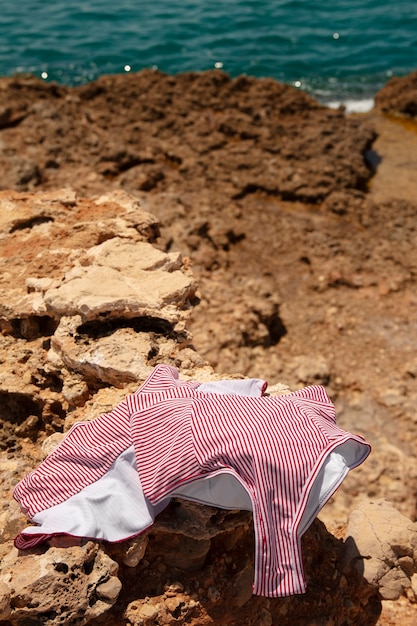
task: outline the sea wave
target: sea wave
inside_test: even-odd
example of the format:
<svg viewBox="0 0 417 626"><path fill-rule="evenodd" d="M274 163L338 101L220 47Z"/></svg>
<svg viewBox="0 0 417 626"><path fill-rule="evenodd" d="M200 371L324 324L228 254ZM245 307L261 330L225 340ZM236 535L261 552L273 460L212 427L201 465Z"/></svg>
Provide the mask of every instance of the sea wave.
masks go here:
<svg viewBox="0 0 417 626"><path fill-rule="evenodd" d="M374 105L374 99L372 98L361 100L354 100L350 99L342 100L330 101L325 104L330 108L337 109L341 107L345 109L346 113L364 113L368 112L373 109Z"/></svg>

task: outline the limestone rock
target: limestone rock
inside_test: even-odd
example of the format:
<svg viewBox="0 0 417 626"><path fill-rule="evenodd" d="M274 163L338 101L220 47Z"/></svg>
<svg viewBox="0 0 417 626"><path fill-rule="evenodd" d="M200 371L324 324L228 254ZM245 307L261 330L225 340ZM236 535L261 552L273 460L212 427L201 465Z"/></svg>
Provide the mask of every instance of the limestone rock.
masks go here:
<svg viewBox="0 0 417 626"><path fill-rule="evenodd" d="M0 277L0 294L3 281L7 294L0 301L0 327L6 336L17 334L30 341L46 335L51 336L51 347L45 360L45 374L61 378L62 366L68 369L68 375L63 382L63 398L70 408L84 403L89 394L88 381L119 386L146 378L156 358L169 359L189 343L190 337L185 327L196 288L195 282L181 254L174 252L165 253L150 244L158 235L158 222L152 215L141 209L138 200L122 190L109 192L93 201L78 200L74 192L68 189L55 195L45 192L30 197L14 194L0 196L3 209L0 233L16 241L16 247L22 247L22 237L27 247L25 279L21 281L23 261L13 253L9 276ZM6 369L0 372L0 381L9 394L13 386L23 392L20 372L15 376ZM63 222L67 227L65 243L68 251L55 249L53 241L61 238ZM94 237L90 237L95 210L100 213ZM80 209L90 216L90 221L79 220ZM31 435L27 424L22 426L20 436ZM8 255L15 244L8 242L5 249ZM78 374L78 383L70 385L70 378ZM28 393L33 394L35 387L28 385ZM41 417L42 408L34 413Z"/></svg>
<svg viewBox="0 0 417 626"><path fill-rule="evenodd" d="M126 553L123 559L124 564L130 567L136 567L140 561L144 558L146 550L148 543L148 536L145 535L135 538L129 542L126 542L129 544L126 550Z"/></svg>
<svg viewBox="0 0 417 626"><path fill-rule="evenodd" d="M9 489L5 494L0 497L0 562L10 550L12 546L12 542L14 538L27 524L25 519L21 512L17 503L11 499ZM2 468L3 488L9 482L14 485L18 474L15 470L11 468L9 477L9 481L6 480L4 464L2 463Z"/></svg>
<svg viewBox="0 0 417 626"><path fill-rule="evenodd" d="M156 241L160 235L158 219L148 211L143 209L138 199L131 194L121 189L112 189L96 198L95 202L98 206L109 205L113 205L124 209L124 226L129 238L132 238L132 227L139 235L139 240L152 243ZM120 234L120 228L116 228L114 232Z"/></svg>
<svg viewBox="0 0 417 626"><path fill-rule="evenodd" d="M2 582L0 582L0 619L3 620L8 619L12 612L12 609L10 605L11 592L8 586Z"/></svg>
<svg viewBox="0 0 417 626"><path fill-rule="evenodd" d="M181 269L182 265L182 254L173 252L171 253L165 253L146 242L135 242L116 237L86 251L86 256L92 264L112 268L123 273L133 273L140 270L147 271L159 269L170 272Z"/></svg>
<svg viewBox="0 0 417 626"><path fill-rule="evenodd" d="M156 218L138 207L138 201L125 192L110 193L94 201L78 200L73 190L67 189L53 195L47 192L29 196L14 194L0 194L1 219L0 224L0 240L2 244L1 256L8 261L9 272L0 276L0 292L1 296L0 316L6 320L53 316L59 319L61 313L59 308L55 311L49 300L57 297L54 290L59 289L63 280L68 272L67 280L77 280L77 264L83 260L85 251L92 249L89 265L94 265L94 254L100 254L94 248L114 238L118 245L129 245L129 255L124 248L121 256L132 257L129 267L138 263L138 259L153 254L153 262L144 264L150 269L157 266L172 271L181 267L181 256L173 253L166 255L156 250L147 242L156 240L158 232ZM94 287L90 271L86 270L85 280L93 294L99 284L105 291L106 279L100 279ZM102 252L99 267L103 267L103 255L112 256L108 242ZM80 213L84 209L91 215L88 221L79 220ZM113 277L122 290L123 279L116 273ZM117 284L108 285L113 298L117 290ZM126 281L129 273L126 263L123 267ZM99 220L93 219L95 211L101 215ZM135 243L140 244L139 250L133 253ZM177 289L181 290L184 285L177 284ZM114 268L109 264L110 275ZM129 242L123 244L122 236ZM44 298L49 292L48 303ZM83 276L82 270L78 278Z"/></svg>
<svg viewBox="0 0 417 626"><path fill-rule="evenodd" d="M130 385L128 384L122 387L118 387L106 386L100 389L88 399L82 407L76 407L66 415L64 426L64 432L68 431L76 422L83 421L89 421L96 418L100 415L111 411L116 406L125 399L127 394L132 393L136 390L138 386L136 382Z"/></svg>
<svg viewBox="0 0 417 626"><path fill-rule="evenodd" d="M84 545L63 548L51 547L44 552L35 551L20 555L14 548L3 560L0 571L0 589L3 593L1 605L3 609L0 619L8 619L12 624L41 623L50 626L69 624L83 625L109 610L116 600L122 585L116 576L118 568L117 563L110 559L95 543L88 542Z"/></svg>
<svg viewBox="0 0 417 626"><path fill-rule="evenodd" d="M368 582L378 588L383 599L392 600L398 599L402 594L410 594L416 601L414 576L417 572L417 525L401 514L386 500L377 500L362 503L350 514L346 534L346 562L360 571Z"/></svg>
<svg viewBox="0 0 417 626"><path fill-rule="evenodd" d="M208 623L204 617L205 612L199 602L191 598L190 595L179 592L173 592L169 590L172 585L168 587L167 592L158 597L150 599L137 600L130 603L126 609L125 616L129 625L134 626L152 626L155 624L162 626L169 626L173 624L179 624L192 623L201 624Z"/></svg>
<svg viewBox="0 0 417 626"><path fill-rule="evenodd" d="M76 406L82 406L88 400L89 394L89 389L86 381L75 373L72 375L69 374L64 381L62 389L62 394L71 409Z"/></svg>
<svg viewBox="0 0 417 626"><path fill-rule="evenodd" d="M79 315L62 319L51 341L51 349L48 355L49 359L55 360L57 355L67 368L82 375L88 380L97 380L117 386L132 380L144 380L153 368L148 361L148 357L156 343L149 332L136 332L131 328L116 328L112 331L111 325L105 324L108 335L95 338L81 332L82 321Z"/></svg>
<svg viewBox="0 0 417 626"><path fill-rule="evenodd" d="M300 384L304 385L319 384L326 385L329 383L330 375L330 369L328 363L322 358L318 357L314 359L303 356L298 356L293 362L292 366L296 377Z"/></svg>
<svg viewBox="0 0 417 626"><path fill-rule="evenodd" d="M48 360L51 365L56 364L57 359L71 371L80 374L87 380L94 380L118 386L134 381L143 381L150 373L156 358L164 361L164 353L167 359L184 347L189 339L188 333L182 331L181 324L173 325L162 317L163 313L161 310L161 317L141 317L125 320L107 320L83 324L80 315L62 318L51 340L51 348L48 354Z"/></svg>
<svg viewBox="0 0 417 626"><path fill-rule="evenodd" d="M44 300L48 313L53 316L75 315L80 314L85 322L101 315L116 317L126 317L152 316L157 317L159 313L170 321L176 321L178 317L177 308L186 308L188 300L194 295L195 286L192 280L179 271L169 273L159 270L149 272L130 266L130 273L119 271L113 268L98 266L72 268L65 276L60 286L46 291Z"/></svg>

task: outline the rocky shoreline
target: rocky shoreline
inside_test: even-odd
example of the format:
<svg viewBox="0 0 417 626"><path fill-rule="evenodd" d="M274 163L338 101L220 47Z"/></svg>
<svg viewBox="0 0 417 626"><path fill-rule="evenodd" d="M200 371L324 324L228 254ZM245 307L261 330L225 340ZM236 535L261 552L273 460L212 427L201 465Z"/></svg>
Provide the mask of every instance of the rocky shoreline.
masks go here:
<svg viewBox="0 0 417 626"><path fill-rule="evenodd" d="M417 599L417 468L416 251L414 166L417 162L416 75L390 81L375 99L375 110L362 116L327 109L299 91L271 80L233 79L218 71L173 77L149 70L138 74L104 77L84 87L67 88L28 77L0 79L0 253L4 267L0 280L1 357L0 361L2 502L0 592L0 624L150 624L370 624L413 623ZM372 457L348 478L303 539L310 591L305 595L273 601L250 596L252 534L250 517L176 502L146 538L117 547L88 544L18 555L11 539L27 523L10 496L13 485L44 456L75 421L92 418L112 407L162 362L174 364L187 379L251 376L288 384L292 390L311 383L323 383L336 404L340 426L365 436L373 445Z"/></svg>

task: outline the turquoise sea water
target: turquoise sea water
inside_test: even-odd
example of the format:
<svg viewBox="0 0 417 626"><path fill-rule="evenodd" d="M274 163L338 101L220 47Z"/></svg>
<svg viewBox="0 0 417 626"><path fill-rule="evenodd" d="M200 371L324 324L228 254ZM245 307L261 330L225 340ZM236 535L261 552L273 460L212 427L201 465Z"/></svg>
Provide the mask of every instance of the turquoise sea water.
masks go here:
<svg viewBox="0 0 417 626"><path fill-rule="evenodd" d="M68 85L82 84L106 73L119 73L153 67L167 73L206 70L217 66L233 76L245 73L259 77L272 77L305 90L324 102L353 102L366 105L391 75L404 75L417 69L417 1L391 0L252 0L153 0L146 2L135 0L24 0L14 3L3 1L0 12L0 76L7 76L27 72Z"/></svg>

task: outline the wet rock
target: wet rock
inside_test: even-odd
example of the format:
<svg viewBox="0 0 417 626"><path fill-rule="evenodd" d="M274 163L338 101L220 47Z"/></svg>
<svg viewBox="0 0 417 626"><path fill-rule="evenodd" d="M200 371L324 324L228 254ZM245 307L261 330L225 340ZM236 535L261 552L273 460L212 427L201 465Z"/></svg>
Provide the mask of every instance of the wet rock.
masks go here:
<svg viewBox="0 0 417 626"><path fill-rule="evenodd" d="M417 71L402 77L396 76L390 79L382 89L375 95L375 107L384 112L396 115L401 115L409 117L417 117Z"/></svg>

